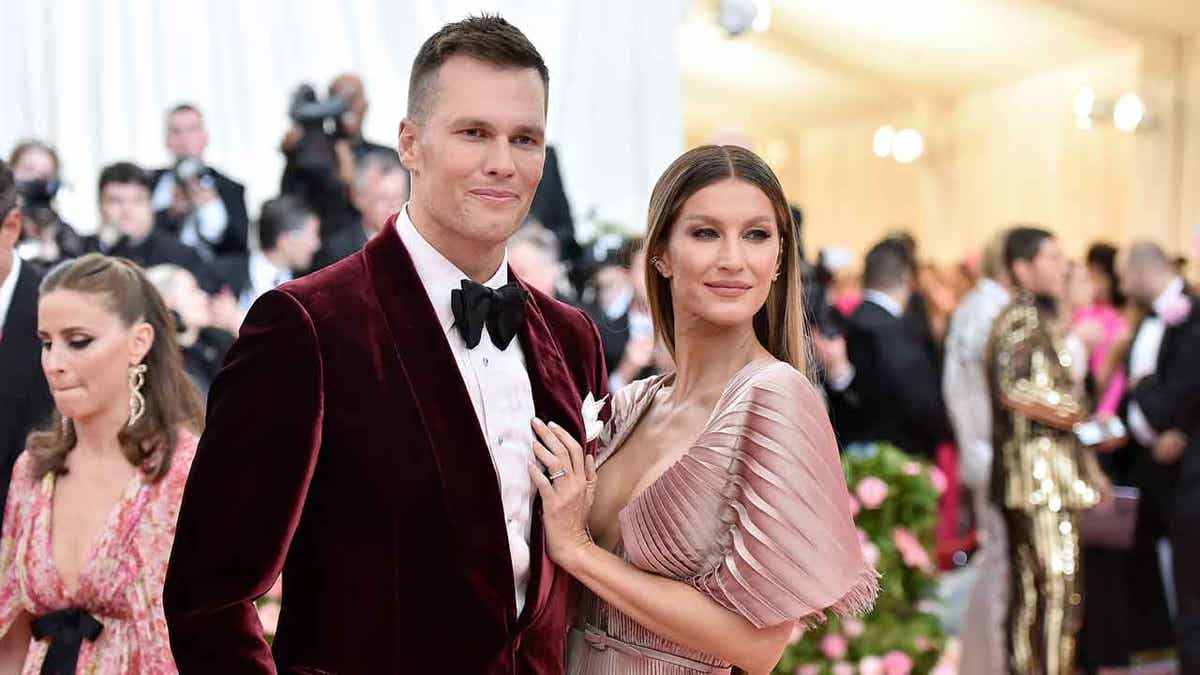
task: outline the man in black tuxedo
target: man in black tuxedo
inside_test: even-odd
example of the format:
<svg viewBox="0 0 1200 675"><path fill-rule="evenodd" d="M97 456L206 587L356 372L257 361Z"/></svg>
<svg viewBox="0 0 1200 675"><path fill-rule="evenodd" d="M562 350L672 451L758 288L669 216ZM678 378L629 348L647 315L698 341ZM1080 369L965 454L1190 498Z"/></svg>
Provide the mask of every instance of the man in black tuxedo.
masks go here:
<svg viewBox="0 0 1200 675"><path fill-rule="evenodd" d="M196 250L184 244L172 235L154 227L154 216L151 204L151 185L148 175L137 165L127 162L119 162L106 167L101 171L98 188L101 223L97 234L83 239L86 252L95 252L126 258L145 268L161 264L174 264L189 269L206 292L215 293L220 285L211 268Z"/></svg>
<svg viewBox="0 0 1200 675"><path fill-rule="evenodd" d="M192 104L185 103L174 106L167 114L166 144L175 161L174 166L157 170L151 173L152 195L156 227L176 235L184 243L195 249L207 260L220 256L248 253L248 221L244 186L204 163L203 154L209 139L200 110Z"/></svg>
<svg viewBox="0 0 1200 675"><path fill-rule="evenodd" d="M1200 538L1196 537L1200 529L1200 298L1190 292L1162 248L1152 243L1137 243L1120 256L1123 291L1151 309L1136 331L1127 366L1130 385L1126 407L1127 424L1136 442L1132 473L1136 484L1142 489L1144 507L1139 516L1139 530L1164 525L1172 548L1177 602L1176 632L1181 670L1184 674L1200 672Z"/></svg>
<svg viewBox="0 0 1200 675"><path fill-rule="evenodd" d="M826 338L818 346L818 355L823 363L835 427L843 444L878 442L888 442L910 454L933 459L937 445L951 437L950 427L942 397L938 369L924 341L905 323L905 310L914 292L915 282L911 260L902 243L895 240L886 240L872 247L865 260L863 302L850 318L847 338Z"/></svg>
<svg viewBox="0 0 1200 675"><path fill-rule="evenodd" d="M320 247L319 220L310 208L296 197L282 196L263 203L258 223L259 248L247 256L229 257L218 262L220 275L243 313L247 311L258 297L279 285L301 275L312 266L314 256Z"/></svg>
<svg viewBox="0 0 1200 675"><path fill-rule="evenodd" d="M12 173L4 162L0 160L0 504L5 502L14 463L25 446L27 436L31 429L47 421L54 406L40 363L41 344L37 334L37 309L39 277L32 266L24 262L15 254L15 245L21 232L22 215L18 205L18 195Z"/></svg>
<svg viewBox="0 0 1200 675"><path fill-rule="evenodd" d="M329 86L329 95L345 102L347 110L336 119L336 130L331 139L324 136L320 130L294 125L285 136L281 144L286 163L280 186L280 194L298 196L314 210L321 222L321 242L328 242L336 234L359 226L361 214L352 199L355 164L371 153L389 154L399 162L399 156L394 148L368 141L363 135L363 128L369 105L364 84L359 76L348 72L336 77Z"/></svg>

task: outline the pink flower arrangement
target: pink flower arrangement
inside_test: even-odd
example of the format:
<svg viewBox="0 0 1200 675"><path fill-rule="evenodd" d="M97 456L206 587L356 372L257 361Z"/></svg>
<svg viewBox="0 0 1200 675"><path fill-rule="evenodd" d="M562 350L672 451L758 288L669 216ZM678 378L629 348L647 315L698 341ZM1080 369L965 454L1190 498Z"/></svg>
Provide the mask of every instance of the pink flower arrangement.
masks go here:
<svg viewBox="0 0 1200 675"><path fill-rule="evenodd" d="M857 517L861 510L861 506L859 502L853 495L848 495L849 502L849 506L850 514L852 518Z"/></svg>
<svg viewBox="0 0 1200 675"><path fill-rule="evenodd" d="M883 660L875 656L866 656L861 659L859 663L859 675L885 675Z"/></svg>
<svg viewBox="0 0 1200 675"><path fill-rule="evenodd" d="M883 668L885 675L909 675L913 667L914 663L911 657L902 651L894 650L884 655L883 660Z"/></svg>
<svg viewBox="0 0 1200 675"><path fill-rule="evenodd" d="M918 476L921 472L921 466L919 462L913 461L909 461L902 466L902 473L907 476Z"/></svg>
<svg viewBox="0 0 1200 675"><path fill-rule="evenodd" d="M860 637L865 631L865 626L861 620L854 618L847 618L842 621L842 628L845 634L852 639Z"/></svg>
<svg viewBox="0 0 1200 675"><path fill-rule="evenodd" d="M281 602L282 598L282 574L276 580L274 584L268 592L267 591L266 597L271 600L277 602Z"/></svg>
<svg viewBox="0 0 1200 675"><path fill-rule="evenodd" d="M846 655L848 650L848 644L844 637L835 633L830 633L825 635L821 642L821 649L824 656L831 661L835 661L843 659Z"/></svg>
<svg viewBox="0 0 1200 675"><path fill-rule="evenodd" d="M933 572L933 565L928 553L914 534L908 528L898 527L892 531L892 539L905 564L912 568L918 569L928 572Z"/></svg>
<svg viewBox="0 0 1200 675"><path fill-rule="evenodd" d="M887 497L888 493L888 484L879 478L873 476L869 476L860 480L856 488L856 493L865 508L871 509L875 509L879 507Z"/></svg>
<svg viewBox="0 0 1200 675"><path fill-rule="evenodd" d="M867 565L873 568L877 566L880 559L880 552L877 546L873 543L868 541L861 544L864 561L868 564Z"/></svg>
<svg viewBox="0 0 1200 675"><path fill-rule="evenodd" d="M944 473L937 466L931 466L929 470L929 478L937 494L941 495L946 491L948 484L948 480Z"/></svg>
<svg viewBox="0 0 1200 675"><path fill-rule="evenodd" d="M932 646L926 638L922 636L918 636L914 641L914 645L919 652L925 652L929 650Z"/></svg>
<svg viewBox="0 0 1200 675"><path fill-rule="evenodd" d="M258 614L264 633L273 636L277 629L281 609L280 605L273 603L268 603L258 608Z"/></svg>
<svg viewBox="0 0 1200 675"><path fill-rule="evenodd" d="M820 671L820 667L815 664L805 664L798 667L795 672L795 675L819 675Z"/></svg>
<svg viewBox="0 0 1200 675"><path fill-rule="evenodd" d="M855 675L855 671L853 665L845 662L838 662L833 665L831 670L833 675Z"/></svg>

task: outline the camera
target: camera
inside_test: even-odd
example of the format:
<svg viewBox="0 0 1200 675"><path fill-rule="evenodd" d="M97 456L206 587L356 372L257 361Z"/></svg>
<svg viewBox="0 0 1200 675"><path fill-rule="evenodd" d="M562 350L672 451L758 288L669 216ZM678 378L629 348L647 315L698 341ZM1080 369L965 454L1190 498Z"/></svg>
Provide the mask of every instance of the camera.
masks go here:
<svg viewBox="0 0 1200 675"><path fill-rule="evenodd" d="M179 160L174 169L175 182L177 186L185 187L197 182L206 187L211 189L215 187L215 183L212 170L198 159L186 157Z"/></svg>
<svg viewBox="0 0 1200 675"><path fill-rule="evenodd" d="M302 136L291 151L294 161L298 166L320 171L332 169L335 164L334 141L344 136L339 120L349 109L348 102L336 96L331 96L323 101L319 99L313 87L308 84L301 84L293 93L289 110L290 117L302 131Z"/></svg>
<svg viewBox="0 0 1200 675"><path fill-rule="evenodd" d="M26 216L33 217L37 211L51 208L51 204L60 186L57 180L39 179L18 183L17 190L22 198L22 209Z"/></svg>
<svg viewBox="0 0 1200 675"><path fill-rule="evenodd" d="M337 134L338 120L349 108L348 102L336 96L330 96L325 101L320 100L312 86L308 84L301 84L293 93L289 110L290 117L298 125L305 129L306 133L311 130L318 130L333 135Z"/></svg>

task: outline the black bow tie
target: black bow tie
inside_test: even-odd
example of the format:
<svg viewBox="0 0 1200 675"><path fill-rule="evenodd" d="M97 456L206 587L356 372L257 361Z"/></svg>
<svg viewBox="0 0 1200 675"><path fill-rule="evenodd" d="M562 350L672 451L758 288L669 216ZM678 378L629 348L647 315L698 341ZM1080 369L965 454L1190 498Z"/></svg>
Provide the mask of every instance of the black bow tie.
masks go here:
<svg viewBox="0 0 1200 675"><path fill-rule="evenodd" d="M470 280L462 280L460 289L451 290L451 302L455 323L469 350L475 348L481 340L483 328L486 323L493 343L501 350L506 349L522 325L528 293L517 282L511 282L498 289L493 289Z"/></svg>

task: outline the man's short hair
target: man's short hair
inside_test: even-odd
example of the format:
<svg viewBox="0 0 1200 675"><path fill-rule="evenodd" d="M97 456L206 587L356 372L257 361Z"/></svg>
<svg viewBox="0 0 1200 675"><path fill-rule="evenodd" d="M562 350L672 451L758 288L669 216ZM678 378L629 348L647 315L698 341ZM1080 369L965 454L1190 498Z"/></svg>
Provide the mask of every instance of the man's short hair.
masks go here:
<svg viewBox="0 0 1200 675"><path fill-rule="evenodd" d="M110 184L134 184L142 186L150 193L153 189L149 175L137 165L131 162L118 162L107 166L100 172L97 194L101 194L106 186Z"/></svg>
<svg viewBox="0 0 1200 675"><path fill-rule="evenodd" d="M520 30L498 15L481 15L446 25L425 41L414 60L410 75L408 99L408 118L416 120L424 120L430 111L439 69L451 56L462 54L501 67L536 69L541 78L548 102L548 70L539 52Z"/></svg>
<svg viewBox="0 0 1200 675"><path fill-rule="evenodd" d="M1139 241L1131 245L1129 249L1129 261L1131 265L1139 269L1147 269L1172 271L1174 267L1174 262L1167 254L1161 246L1153 242L1147 241Z"/></svg>
<svg viewBox="0 0 1200 675"><path fill-rule="evenodd" d="M299 198L289 195L285 195L265 201L261 209L258 227L260 247L264 252L274 250L280 237L288 233L303 229L314 212Z"/></svg>
<svg viewBox="0 0 1200 675"><path fill-rule="evenodd" d="M354 183L354 189L359 192L366 188L367 181L371 174L376 172L383 176L398 172L404 172L407 176L407 171L400 162L398 156L391 151L367 151L355 164Z"/></svg>
<svg viewBox="0 0 1200 675"><path fill-rule="evenodd" d="M0 221L3 221L19 204L18 194L13 173L6 163L0 159Z"/></svg>
<svg viewBox="0 0 1200 675"><path fill-rule="evenodd" d="M195 104L188 102L183 102L170 107L166 115L166 118L169 123L170 118L177 114L185 112L191 112L195 114L200 118L202 123L204 118L203 114L199 108Z"/></svg>
<svg viewBox="0 0 1200 675"><path fill-rule="evenodd" d="M883 240L872 247L866 256L864 266L863 284L865 288L879 290L893 289L904 284L907 278L911 280L914 270L914 264L904 243L896 238Z"/></svg>
<svg viewBox="0 0 1200 675"><path fill-rule="evenodd" d="M1011 229L1006 239L1004 249L1004 259L1006 268L1012 275L1014 264L1019 260L1030 262L1037 257L1043 241L1054 238L1053 234L1047 230L1039 227L1023 225Z"/></svg>
<svg viewBox="0 0 1200 675"><path fill-rule="evenodd" d="M511 238L509 245L520 243L528 244L545 255L547 259L555 263L560 262L560 248L558 236L535 219L529 218Z"/></svg>

